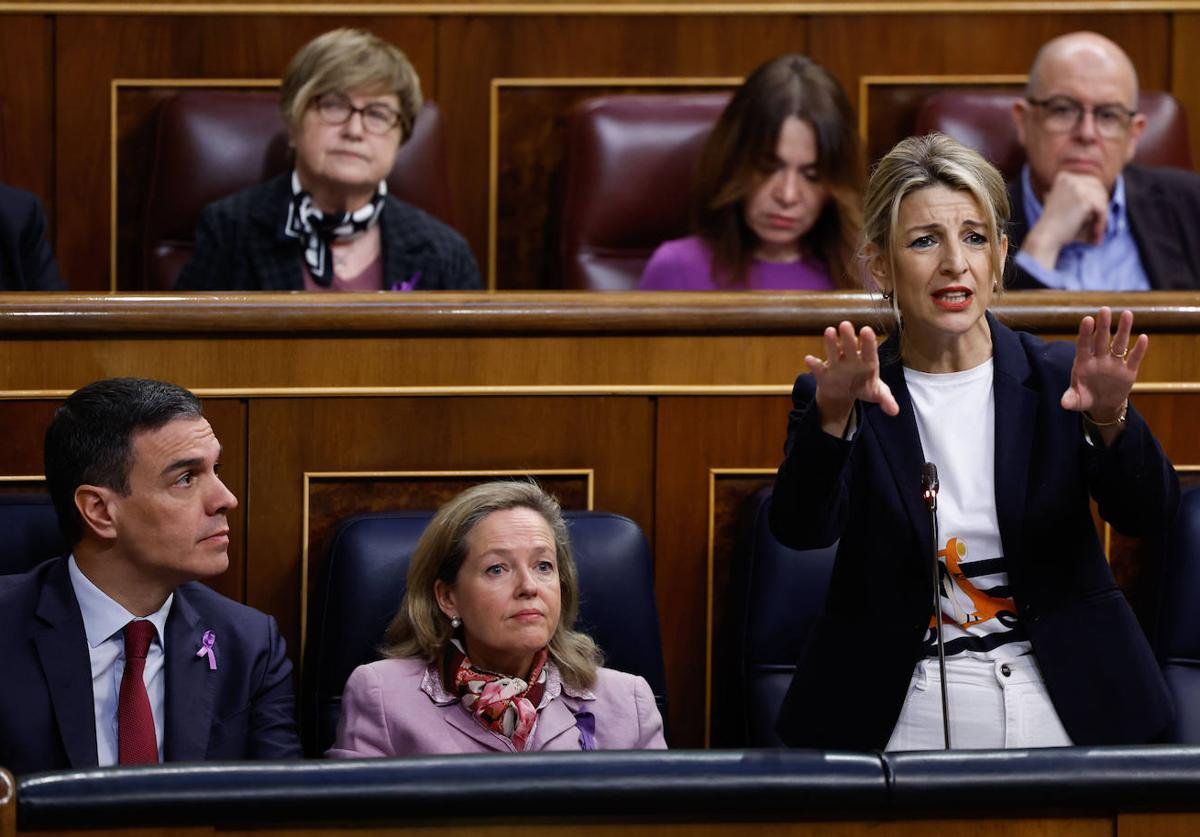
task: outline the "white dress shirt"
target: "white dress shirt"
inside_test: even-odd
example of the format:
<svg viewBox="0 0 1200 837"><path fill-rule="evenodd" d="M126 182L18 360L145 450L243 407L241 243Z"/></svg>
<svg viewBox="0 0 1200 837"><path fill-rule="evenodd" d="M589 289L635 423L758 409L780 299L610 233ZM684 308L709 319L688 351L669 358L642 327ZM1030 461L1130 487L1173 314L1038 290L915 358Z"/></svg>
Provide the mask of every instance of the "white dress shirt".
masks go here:
<svg viewBox="0 0 1200 837"><path fill-rule="evenodd" d="M140 618L130 613L100 589L81 572L73 555L69 559L69 575L82 615L90 657L98 758L99 767L118 764L118 704L120 685L125 665L123 629L128 622ZM165 680L165 626L173 600L172 593L158 611L144 618L155 625L156 635L149 648L143 675L154 719L159 763L163 758Z"/></svg>

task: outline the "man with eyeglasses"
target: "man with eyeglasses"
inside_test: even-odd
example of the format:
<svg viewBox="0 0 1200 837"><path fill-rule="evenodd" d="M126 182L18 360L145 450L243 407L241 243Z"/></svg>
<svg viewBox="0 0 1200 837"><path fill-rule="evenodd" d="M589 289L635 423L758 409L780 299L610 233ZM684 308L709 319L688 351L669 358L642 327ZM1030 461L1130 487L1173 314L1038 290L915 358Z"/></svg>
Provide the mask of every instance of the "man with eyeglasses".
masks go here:
<svg viewBox="0 0 1200 837"><path fill-rule="evenodd" d="M1076 32L1055 39L1042 46L1031 68L1025 97L1014 105L1016 128L1028 160L1018 179L1008 185L1013 219L1009 230L1010 252L1017 252L1010 288L1125 291L1160 289L1179 290L1200 288L1200 236L1193 231L1200 214L1200 176L1182 170L1129 165L1147 121L1139 111L1137 73L1127 55L1114 42L1093 32Z"/></svg>

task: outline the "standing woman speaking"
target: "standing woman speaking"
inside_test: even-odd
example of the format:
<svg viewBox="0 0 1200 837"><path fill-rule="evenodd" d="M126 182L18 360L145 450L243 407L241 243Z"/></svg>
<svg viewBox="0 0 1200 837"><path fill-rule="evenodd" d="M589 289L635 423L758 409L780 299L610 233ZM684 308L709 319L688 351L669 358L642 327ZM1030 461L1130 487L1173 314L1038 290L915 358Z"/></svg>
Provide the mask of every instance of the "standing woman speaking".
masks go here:
<svg viewBox="0 0 1200 837"><path fill-rule="evenodd" d="M1155 739L1172 719L1171 702L1152 651L1105 560L1088 503L1094 497L1103 518L1124 534L1161 537L1179 504L1175 471L1128 398L1149 342L1145 334L1134 339L1130 311L1114 320L1108 308L1082 319L1075 343L1049 343L1003 326L987 309L1002 287L1008 204L1001 175L979 155L945 135L904 139L880 161L869 182L864 209L867 267L892 309L898 328L881 346L871 328L843 322L824 333L824 358L805 357L809 370L795 382L784 461L779 470L769 518L777 538L793 548L817 548L841 539L824 610L804 650L777 724L782 739L793 746L915 750L943 747L942 708L929 565L933 542L921 485L922 463L934 462L939 472L939 594L953 745L959 749L1135 743Z"/></svg>

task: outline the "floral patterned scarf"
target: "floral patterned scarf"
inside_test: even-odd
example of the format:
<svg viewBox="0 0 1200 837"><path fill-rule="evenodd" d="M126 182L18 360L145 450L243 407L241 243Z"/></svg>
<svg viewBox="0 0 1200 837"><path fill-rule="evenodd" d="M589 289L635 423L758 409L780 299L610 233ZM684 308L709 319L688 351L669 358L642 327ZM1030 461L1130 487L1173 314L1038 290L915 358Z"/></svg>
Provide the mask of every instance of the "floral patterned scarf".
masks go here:
<svg viewBox="0 0 1200 837"><path fill-rule="evenodd" d="M447 645L446 674L447 690L459 696L462 707L487 729L510 740L517 751L525 751L537 719L537 708L545 691L548 651L544 648L537 652L527 680L508 676L476 668L453 642Z"/></svg>

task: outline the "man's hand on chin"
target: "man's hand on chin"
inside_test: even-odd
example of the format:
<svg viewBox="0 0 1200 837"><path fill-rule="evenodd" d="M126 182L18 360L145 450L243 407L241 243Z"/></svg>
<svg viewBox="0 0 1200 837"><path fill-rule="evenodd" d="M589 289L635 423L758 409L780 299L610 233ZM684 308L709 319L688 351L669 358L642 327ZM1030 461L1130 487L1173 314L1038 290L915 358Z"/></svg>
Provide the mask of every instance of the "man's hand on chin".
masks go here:
<svg viewBox="0 0 1200 837"><path fill-rule="evenodd" d="M1093 175L1060 170L1056 176L1050 190L1044 195L1042 215L1026 237L1022 249L1044 267L1054 270L1061 248L1074 241L1097 245L1103 239L1107 218L1109 194L1101 180Z"/></svg>

